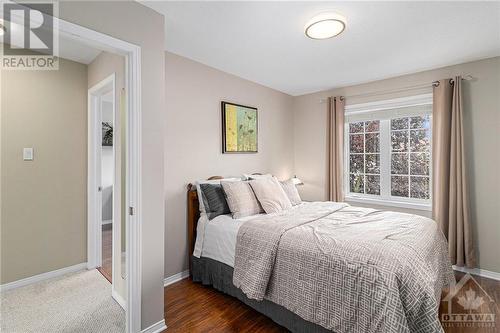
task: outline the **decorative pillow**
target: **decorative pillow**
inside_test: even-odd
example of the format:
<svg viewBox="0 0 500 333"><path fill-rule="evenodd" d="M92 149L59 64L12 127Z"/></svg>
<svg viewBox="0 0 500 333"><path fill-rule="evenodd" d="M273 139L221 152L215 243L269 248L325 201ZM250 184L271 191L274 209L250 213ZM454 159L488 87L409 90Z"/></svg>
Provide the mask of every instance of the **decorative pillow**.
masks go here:
<svg viewBox="0 0 500 333"><path fill-rule="evenodd" d="M286 194L290 201L293 206L300 204L302 201L298 191L295 184L294 184L292 179L291 179L284 181L280 182L281 186Z"/></svg>
<svg viewBox="0 0 500 333"><path fill-rule="evenodd" d="M263 212L262 208L257 199L250 185L247 181L243 181L239 182L222 182L221 184L224 191L229 208L232 213L234 219L236 219L261 213Z"/></svg>
<svg viewBox="0 0 500 333"><path fill-rule="evenodd" d="M272 213L280 212L280 211L289 209L293 206L280 184L276 178L272 177L273 178L262 178L254 180L249 181L250 184L256 196L263 208L265 212L269 214Z"/></svg>
<svg viewBox="0 0 500 333"><path fill-rule="evenodd" d="M220 215L226 214L230 214L230 210L227 203L221 184L206 184L200 184L200 188L202 193L202 197L205 208L205 212L210 220Z"/></svg>
<svg viewBox="0 0 500 333"><path fill-rule="evenodd" d="M219 184L222 182L226 182L241 181L241 178L222 178L224 179L204 180L195 181L197 193L199 200L199 209L201 214L206 214L205 205L203 198L203 194L200 187L201 184Z"/></svg>

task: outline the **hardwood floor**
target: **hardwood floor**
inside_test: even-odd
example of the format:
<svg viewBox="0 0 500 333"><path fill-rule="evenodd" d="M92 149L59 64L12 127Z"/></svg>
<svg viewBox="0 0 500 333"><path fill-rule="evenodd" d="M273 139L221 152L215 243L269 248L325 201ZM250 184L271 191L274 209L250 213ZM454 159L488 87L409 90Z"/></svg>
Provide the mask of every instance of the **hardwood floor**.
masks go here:
<svg viewBox="0 0 500 333"><path fill-rule="evenodd" d="M97 268L100 273L111 283L112 283L112 224L104 224L102 231L102 266Z"/></svg>
<svg viewBox="0 0 500 333"><path fill-rule="evenodd" d="M192 282L189 278L180 281L165 288L165 316L168 328L165 332L240 332L287 332L287 330L276 324L272 320L268 318L242 303L237 299L226 295L211 288Z"/></svg>
<svg viewBox="0 0 500 333"><path fill-rule="evenodd" d="M203 286L188 279L184 279L164 289L165 307L165 316L168 329L164 332L187 332L196 333L221 332L225 333L240 332L287 332L287 330L263 315L245 305L235 298L223 294L210 287ZM500 281L493 280L474 276L474 278L496 303L496 328L445 328L445 333L487 333L500 332L499 312L500 300ZM463 273L456 272L457 280L462 279ZM440 312L444 311L445 307L441 305Z"/></svg>

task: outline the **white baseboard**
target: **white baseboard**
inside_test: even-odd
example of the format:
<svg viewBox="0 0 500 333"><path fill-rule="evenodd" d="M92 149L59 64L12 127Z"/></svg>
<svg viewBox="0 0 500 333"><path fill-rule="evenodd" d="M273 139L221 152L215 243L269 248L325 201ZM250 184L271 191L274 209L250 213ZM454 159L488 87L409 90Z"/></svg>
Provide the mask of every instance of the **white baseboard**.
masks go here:
<svg viewBox="0 0 500 333"><path fill-rule="evenodd" d="M87 269L87 262L63 268L56 270L43 273L33 276L4 284L0 286L0 291L5 291L25 286L52 278L64 275L64 274L71 273Z"/></svg>
<svg viewBox="0 0 500 333"><path fill-rule="evenodd" d="M189 275L189 270L186 270L171 276L164 279L164 285L165 287L179 281L188 277Z"/></svg>
<svg viewBox="0 0 500 333"><path fill-rule="evenodd" d="M126 302L122 296L117 293L113 288L112 291L112 296L115 301L125 310L126 310Z"/></svg>
<svg viewBox="0 0 500 333"><path fill-rule="evenodd" d="M162 332L167 329L167 327L165 323L165 319L162 320L142 330L141 333L158 333Z"/></svg>
<svg viewBox="0 0 500 333"><path fill-rule="evenodd" d="M460 267L453 265L454 270L475 275L500 281L500 273L477 268L472 269L463 267Z"/></svg>

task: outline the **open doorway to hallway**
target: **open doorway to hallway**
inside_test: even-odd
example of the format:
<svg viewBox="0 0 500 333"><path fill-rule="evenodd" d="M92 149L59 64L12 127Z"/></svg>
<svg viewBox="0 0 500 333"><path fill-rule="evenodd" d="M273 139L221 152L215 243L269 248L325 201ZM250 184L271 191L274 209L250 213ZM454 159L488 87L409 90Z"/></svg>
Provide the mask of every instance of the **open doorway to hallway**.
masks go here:
<svg viewBox="0 0 500 333"><path fill-rule="evenodd" d="M96 127L99 157L99 187L95 190L103 194L100 207L99 227L102 233L103 222L113 221L113 194L115 167L112 131L117 129L114 119L114 79L99 89L99 122L89 122L89 87L117 70L102 59L114 57L120 60L122 72L125 72L125 57L61 37L58 70L2 70L1 112L2 152L2 266L1 273L2 285L1 304L2 316L0 331L5 332L34 332L85 331L85 327L99 327L100 331L125 332L125 283L121 281L111 284L112 276L107 280L94 267L87 271L87 217L89 128ZM105 246L102 252L103 266L111 271L112 253ZM109 240L105 230L104 239ZM24 153L30 151L29 157Z"/></svg>
<svg viewBox="0 0 500 333"><path fill-rule="evenodd" d="M127 141L127 128L125 90L125 76L126 66L125 57L104 51L89 65L88 74L88 115L89 119L88 136L88 175L87 179L88 199L88 248L89 268L97 268L102 275L112 284L113 298L125 309L126 297L125 261L125 253L126 243L125 234L127 213L126 209Z"/></svg>
<svg viewBox="0 0 500 333"><path fill-rule="evenodd" d="M0 274L1 322L0 330L4 332L37 331L47 332L70 331L84 331L85 327L99 327L101 331L112 332L137 331L140 326L140 269L135 268L132 273L124 274L125 268L137 267L137 260L128 255L129 242L125 243L126 236L140 236L139 232L127 232L128 219L138 219L125 213L133 210L137 201L137 164L128 152L129 147L137 147L136 125L139 114L137 101L140 96L137 80L140 75L140 49L136 46L67 22L59 20L60 35L57 68L44 70L1 70L1 139L2 253ZM115 77L110 94L109 88L101 91L102 112L93 115L89 110L94 102L89 95L89 88L111 76ZM103 227L110 219L111 223L110 233L104 233L105 242L98 241L99 256L89 256L88 240L97 234L103 239ZM11 16L6 31L22 26L23 17ZM101 267L106 266L110 261L111 273L108 280L95 269ZM136 238L132 238L131 254L141 253ZM89 219L98 224L99 233L89 233ZM101 164L106 159L112 161L111 176ZM105 194L97 206L93 203L97 193ZM105 142L111 133L113 143L110 147ZM90 147L99 146L99 158ZM94 219L94 211L99 212L99 219ZM111 103L111 120L107 103ZM0 52L4 44L0 38Z"/></svg>

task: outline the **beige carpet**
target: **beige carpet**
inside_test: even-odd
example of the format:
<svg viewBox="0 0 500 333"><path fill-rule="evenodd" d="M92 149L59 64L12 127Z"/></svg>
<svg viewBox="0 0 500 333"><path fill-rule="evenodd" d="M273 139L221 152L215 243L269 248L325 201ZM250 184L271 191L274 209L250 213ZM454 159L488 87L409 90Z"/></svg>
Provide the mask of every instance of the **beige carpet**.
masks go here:
<svg viewBox="0 0 500 333"><path fill-rule="evenodd" d="M1 293L0 302L0 329L1 333L50 332L125 332L125 313L118 303L112 299L110 283L96 270L68 274L63 276Z"/></svg>

